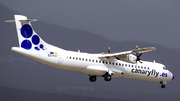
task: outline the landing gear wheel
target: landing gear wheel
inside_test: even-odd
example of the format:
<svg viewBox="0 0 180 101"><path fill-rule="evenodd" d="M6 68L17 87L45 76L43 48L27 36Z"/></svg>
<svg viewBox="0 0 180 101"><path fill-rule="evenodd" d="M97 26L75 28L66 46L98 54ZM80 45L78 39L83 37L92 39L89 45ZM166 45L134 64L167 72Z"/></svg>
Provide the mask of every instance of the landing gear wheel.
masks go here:
<svg viewBox="0 0 180 101"><path fill-rule="evenodd" d="M166 86L164 85L168 83L164 81L165 82L161 81L160 84L161 84L161 88L165 88Z"/></svg>
<svg viewBox="0 0 180 101"><path fill-rule="evenodd" d="M89 79L89 81L94 82L96 81L96 76L90 76Z"/></svg>
<svg viewBox="0 0 180 101"><path fill-rule="evenodd" d="M111 79L111 75L105 75L104 78L105 81L110 81Z"/></svg>
<svg viewBox="0 0 180 101"><path fill-rule="evenodd" d="M165 87L164 83L162 86L161 84L161 88L165 88Z"/></svg>

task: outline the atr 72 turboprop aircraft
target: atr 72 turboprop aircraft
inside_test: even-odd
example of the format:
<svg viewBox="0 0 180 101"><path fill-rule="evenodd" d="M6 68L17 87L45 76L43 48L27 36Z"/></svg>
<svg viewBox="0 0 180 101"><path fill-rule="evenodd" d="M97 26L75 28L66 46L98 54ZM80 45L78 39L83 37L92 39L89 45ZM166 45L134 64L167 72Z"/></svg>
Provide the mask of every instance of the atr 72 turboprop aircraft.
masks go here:
<svg viewBox="0 0 180 101"><path fill-rule="evenodd" d="M8 22L15 23L19 42L19 47L12 47L12 51L14 51L21 54L50 66L62 69L69 70L78 71L86 73L89 75L89 79L91 82L95 82L97 78L95 77L103 77L105 81L110 81L112 77L121 77L137 79L151 81L160 82L162 88L165 88L165 84L169 81L173 80L174 79L174 75L162 64L154 62L142 61L140 59L140 55L141 57L142 53L155 50L155 47L141 48L136 47L136 49L128 51L115 53L110 53L110 47L108 53L104 54L103 53L97 54L83 53L79 51L75 52L76 51L71 51L65 50L49 44L42 40L38 34L34 31L32 27L31 22L38 21L35 19L27 19L27 17L22 15L15 15L15 20L9 20L5 21Z"/></svg>

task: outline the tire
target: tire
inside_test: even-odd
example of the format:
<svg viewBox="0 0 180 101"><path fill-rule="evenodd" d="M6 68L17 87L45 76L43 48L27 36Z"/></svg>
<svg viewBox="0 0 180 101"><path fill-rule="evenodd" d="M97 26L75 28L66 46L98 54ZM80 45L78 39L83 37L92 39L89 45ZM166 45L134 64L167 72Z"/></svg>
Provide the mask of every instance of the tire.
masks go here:
<svg viewBox="0 0 180 101"><path fill-rule="evenodd" d="M110 81L111 79L111 75L105 75L104 78L105 81Z"/></svg>
<svg viewBox="0 0 180 101"><path fill-rule="evenodd" d="M165 85L161 85L161 88L165 88Z"/></svg>
<svg viewBox="0 0 180 101"><path fill-rule="evenodd" d="M96 80L96 76L90 76L89 79L90 82L95 82Z"/></svg>

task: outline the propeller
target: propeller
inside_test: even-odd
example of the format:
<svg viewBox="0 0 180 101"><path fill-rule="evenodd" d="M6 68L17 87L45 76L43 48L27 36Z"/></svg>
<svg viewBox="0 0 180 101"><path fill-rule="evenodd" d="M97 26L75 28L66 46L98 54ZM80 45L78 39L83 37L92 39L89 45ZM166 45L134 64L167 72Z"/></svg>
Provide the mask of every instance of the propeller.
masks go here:
<svg viewBox="0 0 180 101"><path fill-rule="evenodd" d="M108 53L110 53L110 46L108 49Z"/></svg>
<svg viewBox="0 0 180 101"><path fill-rule="evenodd" d="M141 62L140 55L141 57L142 53L136 53L136 58L137 56L136 62L136 64L138 60L141 64L142 63L144 62ZM136 44L136 49L139 49L137 45Z"/></svg>

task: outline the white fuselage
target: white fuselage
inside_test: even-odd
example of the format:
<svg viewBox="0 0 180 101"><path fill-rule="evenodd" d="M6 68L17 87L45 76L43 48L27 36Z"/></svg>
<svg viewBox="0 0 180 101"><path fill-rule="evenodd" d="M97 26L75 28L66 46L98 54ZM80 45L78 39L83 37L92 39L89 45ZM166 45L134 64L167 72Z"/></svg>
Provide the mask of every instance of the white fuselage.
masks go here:
<svg viewBox="0 0 180 101"><path fill-rule="evenodd" d="M111 70L114 74L113 73L112 77L123 77L137 79L152 81L160 82L164 82L171 81L173 77L173 75L170 71L166 70L164 65L157 63L153 62L141 61L144 63L140 63L138 62L135 64L130 63L119 60L115 58L99 58L98 56L103 55L101 54L93 54L78 52L63 50L63 49L52 46L48 46L55 52L58 52L55 54L47 54L42 50L38 51L32 50L31 51L21 48L17 47L13 47L12 50L29 57L46 64L57 68L68 70L78 71L86 73L90 75L98 76L102 76L106 73L105 70L107 69ZM123 71L123 75L122 73Z"/></svg>

